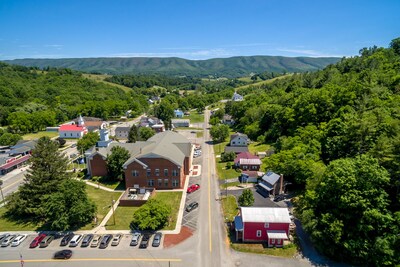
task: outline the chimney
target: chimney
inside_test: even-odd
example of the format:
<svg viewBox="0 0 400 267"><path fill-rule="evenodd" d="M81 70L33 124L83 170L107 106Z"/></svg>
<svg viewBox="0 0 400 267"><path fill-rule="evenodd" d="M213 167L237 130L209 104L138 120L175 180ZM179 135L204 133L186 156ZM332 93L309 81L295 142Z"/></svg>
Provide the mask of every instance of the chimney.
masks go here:
<svg viewBox="0 0 400 267"><path fill-rule="evenodd" d="M281 174L280 177L280 189L279 194L285 193L283 191L283 174Z"/></svg>

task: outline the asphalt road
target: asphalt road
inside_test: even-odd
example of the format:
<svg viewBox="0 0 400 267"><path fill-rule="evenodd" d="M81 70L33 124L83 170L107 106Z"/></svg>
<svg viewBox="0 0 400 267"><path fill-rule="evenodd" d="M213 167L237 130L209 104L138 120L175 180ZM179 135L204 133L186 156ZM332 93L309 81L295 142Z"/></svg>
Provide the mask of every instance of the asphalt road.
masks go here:
<svg viewBox="0 0 400 267"><path fill-rule="evenodd" d="M33 234L19 247L12 247L0 248L0 267L20 266L20 253L25 263L24 266L47 267L53 266L106 267L113 265L120 267L131 266L145 267L149 266L162 267L178 267L182 266L201 267L248 266L254 267L263 266L310 266L308 261L296 259L288 259L261 255L240 253L231 250L227 239L222 210L218 200L219 190L215 167L214 153L211 145L205 142L210 140L209 131L206 129L210 111L205 111L204 137L195 140L202 145L202 156L194 160L202 164L202 173L200 177L191 177L189 183L199 183L201 188L187 197L186 204L195 201L199 202L199 208L189 213L184 212L183 223L195 231L192 237L171 248L155 248L141 249L129 246L130 237L126 235L117 247L109 247L103 250L96 248L72 248L74 255L70 260L51 260L55 252L63 248L59 246L59 240L55 240L48 248L40 249L41 248L29 249L29 243L34 238Z"/></svg>

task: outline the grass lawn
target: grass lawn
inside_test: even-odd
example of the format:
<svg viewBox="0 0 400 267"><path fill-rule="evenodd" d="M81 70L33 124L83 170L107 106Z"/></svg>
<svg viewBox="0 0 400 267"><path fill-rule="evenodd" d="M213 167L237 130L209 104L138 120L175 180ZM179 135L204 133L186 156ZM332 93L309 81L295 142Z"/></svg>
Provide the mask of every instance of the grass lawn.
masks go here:
<svg viewBox="0 0 400 267"><path fill-rule="evenodd" d="M41 132L26 134L22 136L23 140L29 140L38 139L43 136L46 136L50 138L56 137L60 134L57 132L53 132L43 131L39 131Z"/></svg>
<svg viewBox="0 0 400 267"><path fill-rule="evenodd" d="M224 189L228 187L237 186L241 185L242 184L238 181L239 182L231 182L225 183L221 185L221 189Z"/></svg>
<svg viewBox="0 0 400 267"><path fill-rule="evenodd" d="M126 189L125 184L125 182L123 181L109 180L104 177L101 177L99 181L100 186L102 186L115 190L124 190ZM91 183L92 182L96 184L98 183L90 179Z"/></svg>
<svg viewBox="0 0 400 267"><path fill-rule="evenodd" d="M217 170L217 173L220 180L229 179L239 177L240 173L241 172L238 172L234 169L233 168L227 169L226 166L227 163L225 162L220 162L220 160L221 159L217 158L216 166Z"/></svg>
<svg viewBox="0 0 400 267"><path fill-rule="evenodd" d="M229 195L226 197L221 198L224 215L224 219L225 217L227 221L233 221L238 212L238 205L235 196L231 195Z"/></svg>
<svg viewBox="0 0 400 267"><path fill-rule="evenodd" d="M9 231L34 231L40 229L41 225L42 224L36 224L31 222L17 221L12 221L4 217L4 215L6 211L5 207L1 207L0 210L0 232Z"/></svg>
<svg viewBox="0 0 400 267"><path fill-rule="evenodd" d="M298 250L296 245L295 244L291 244L287 245L282 248L267 248L262 244L240 243L233 243L232 242L231 247L235 250L248 253L253 253L269 255L281 257L292 258L296 255Z"/></svg>
<svg viewBox="0 0 400 267"><path fill-rule="evenodd" d="M190 111L190 115L188 116L184 116L184 119L190 119L190 123L197 123L204 122L204 113L199 113L195 110L191 110L193 111Z"/></svg>
<svg viewBox="0 0 400 267"><path fill-rule="evenodd" d="M261 143L254 142L252 143L248 146L249 150L250 153L255 154L257 152L265 152L271 147L270 145Z"/></svg>
<svg viewBox="0 0 400 267"><path fill-rule="evenodd" d="M97 215L98 223L100 223L111 208L112 199L117 200L122 193L120 192L111 192L96 188L96 187L91 186L87 185L86 190L90 199L93 200L97 207ZM93 226L91 223L81 228L80 230L89 230L93 228Z"/></svg>
<svg viewBox="0 0 400 267"><path fill-rule="evenodd" d="M105 81L105 80L107 77L111 77L111 75L93 74L83 74L84 77L97 82L101 82L109 85L117 87L121 89L126 92L128 92L132 91L132 89L128 87L121 85Z"/></svg>
<svg viewBox="0 0 400 267"><path fill-rule="evenodd" d="M106 230L125 230L130 229L130 224L133 218L134 212L140 208L138 207L118 207L115 211L116 224L114 226L113 217L110 218L106 225ZM171 206L172 210L171 215L171 221L169 225L163 228L163 230L171 230L175 229L177 217L182 196L182 192L156 192L154 199L157 199L163 201L167 204Z"/></svg>

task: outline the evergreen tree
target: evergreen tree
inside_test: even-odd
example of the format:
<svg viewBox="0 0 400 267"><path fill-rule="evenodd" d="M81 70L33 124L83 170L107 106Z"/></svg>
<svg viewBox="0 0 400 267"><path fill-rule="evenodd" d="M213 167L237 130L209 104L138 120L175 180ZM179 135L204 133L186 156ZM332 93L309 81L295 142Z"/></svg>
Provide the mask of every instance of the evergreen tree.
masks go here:
<svg viewBox="0 0 400 267"><path fill-rule="evenodd" d="M57 192L61 181L65 180L70 178L70 174L66 172L68 163L65 155L58 151L59 146L58 142L52 141L47 137L43 137L39 139L30 159L31 167L25 177L25 183L20 186L18 191L12 194L7 205L9 213L19 216L24 216L42 219L46 217L44 206L47 199L52 193Z"/></svg>

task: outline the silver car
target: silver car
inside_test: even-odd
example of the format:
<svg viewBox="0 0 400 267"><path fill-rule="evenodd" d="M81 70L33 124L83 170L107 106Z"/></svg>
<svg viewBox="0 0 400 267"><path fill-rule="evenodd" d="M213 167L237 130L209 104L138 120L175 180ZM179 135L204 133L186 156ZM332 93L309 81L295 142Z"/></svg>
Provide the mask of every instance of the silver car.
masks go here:
<svg viewBox="0 0 400 267"><path fill-rule="evenodd" d="M116 234L113 238L111 244L113 246L117 246L120 242L121 239L123 235L120 233L118 234Z"/></svg>
<svg viewBox="0 0 400 267"><path fill-rule="evenodd" d="M138 245L141 235L139 232L135 232L132 237L130 244L130 246L134 246Z"/></svg>
<svg viewBox="0 0 400 267"><path fill-rule="evenodd" d="M98 246L100 243L102 239L102 236L100 235L94 235L94 236L91 242L90 247L98 247Z"/></svg>
<svg viewBox="0 0 400 267"><path fill-rule="evenodd" d="M7 236L4 240L3 238L3 241L1 243L1 247L6 247L10 245L13 240L18 236L14 234L12 235Z"/></svg>

